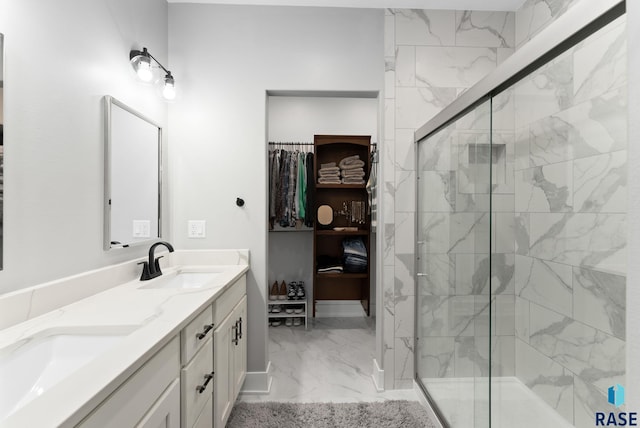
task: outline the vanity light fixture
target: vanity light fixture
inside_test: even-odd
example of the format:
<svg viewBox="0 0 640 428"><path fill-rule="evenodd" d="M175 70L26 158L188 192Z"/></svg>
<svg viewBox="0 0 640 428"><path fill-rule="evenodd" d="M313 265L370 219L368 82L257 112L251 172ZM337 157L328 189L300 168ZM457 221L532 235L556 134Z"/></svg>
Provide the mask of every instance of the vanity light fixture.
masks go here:
<svg viewBox="0 0 640 428"><path fill-rule="evenodd" d="M139 78L143 81L147 82L151 81L153 77L151 61L152 60L165 72L165 76L163 80L163 87L162 94L165 99L170 100L175 99L175 81L170 71L165 68L158 60L149 53L145 46L142 51L138 50L131 50L129 55L131 63Z"/></svg>

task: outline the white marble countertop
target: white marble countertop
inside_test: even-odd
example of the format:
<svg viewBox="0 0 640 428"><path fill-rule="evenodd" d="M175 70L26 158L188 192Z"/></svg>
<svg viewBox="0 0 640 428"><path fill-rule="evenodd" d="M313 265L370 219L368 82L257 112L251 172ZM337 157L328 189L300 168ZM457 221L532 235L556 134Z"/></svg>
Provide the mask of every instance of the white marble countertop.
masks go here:
<svg viewBox="0 0 640 428"><path fill-rule="evenodd" d="M7 350L29 342L34 335L58 331L99 332L131 332L107 350L11 414L0 425L6 428L72 426L76 424L107 397L145 362L173 338L194 318L249 269L247 264L234 265L213 265L175 266L163 269L164 274L168 276L180 269L187 271L211 271L222 272L201 288L170 289L139 288L148 285L151 281L130 281L0 331L0 351L6 356ZM3 394L12 394L11 386L2 381L0 385L0 401Z"/></svg>

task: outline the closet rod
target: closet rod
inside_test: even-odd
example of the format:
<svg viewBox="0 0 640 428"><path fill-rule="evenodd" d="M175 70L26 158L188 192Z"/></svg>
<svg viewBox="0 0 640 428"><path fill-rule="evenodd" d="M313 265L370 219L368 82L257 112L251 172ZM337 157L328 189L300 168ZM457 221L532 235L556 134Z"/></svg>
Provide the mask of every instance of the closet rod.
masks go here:
<svg viewBox="0 0 640 428"><path fill-rule="evenodd" d="M290 142L271 142L267 143L270 145L274 145L293 146L312 146L315 144L311 143L301 142L300 143Z"/></svg>
<svg viewBox="0 0 640 428"><path fill-rule="evenodd" d="M268 142L269 145L290 145L309 146L313 146L314 144L315 143L300 142L302 143L288 142ZM377 146L377 143L373 142L375 143L371 143L372 148Z"/></svg>

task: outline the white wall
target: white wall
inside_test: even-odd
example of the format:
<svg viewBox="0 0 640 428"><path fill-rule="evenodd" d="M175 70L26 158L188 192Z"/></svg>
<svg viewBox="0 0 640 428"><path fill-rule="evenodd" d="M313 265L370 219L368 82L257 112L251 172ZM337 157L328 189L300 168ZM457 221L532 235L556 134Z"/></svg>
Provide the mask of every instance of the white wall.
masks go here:
<svg viewBox="0 0 640 428"><path fill-rule="evenodd" d="M167 119L167 109L153 87L138 84L128 60L129 49L145 46L162 61L167 61L167 3L163 0L63 0L54 2L33 0L0 0L0 32L5 34L4 135L5 159L4 270L0 272L0 293L141 256L145 250L131 248L117 252L104 252L102 248L103 230L103 95L110 94L163 125Z"/></svg>
<svg viewBox="0 0 640 428"><path fill-rule="evenodd" d="M248 277L249 333L249 371L265 371L267 359L266 289L267 209L266 90L381 90L383 78L383 12L379 10L278 7L253 7L188 4L170 4L169 9L169 51L176 76L180 76L178 98L170 107L170 127L174 242L181 248L249 248L251 252L251 270ZM190 219L207 219L207 238L198 240L186 238L186 222ZM239 209L234 203L238 196L244 198L246 205Z"/></svg>
<svg viewBox="0 0 640 428"><path fill-rule="evenodd" d="M313 143L314 134L361 135L371 135L371 142L375 144L378 140L378 112L379 100L374 98L331 97L316 96L270 96L268 102L268 133L269 141L289 141L293 142L302 141Z"/></svg>

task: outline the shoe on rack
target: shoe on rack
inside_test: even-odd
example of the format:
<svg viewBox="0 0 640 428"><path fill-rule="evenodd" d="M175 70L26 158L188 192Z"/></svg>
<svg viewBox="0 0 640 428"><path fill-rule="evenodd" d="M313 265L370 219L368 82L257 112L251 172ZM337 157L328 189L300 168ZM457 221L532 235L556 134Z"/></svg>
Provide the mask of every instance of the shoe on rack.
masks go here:
<svg viewBox="0 0 640 428"><path fill-rule="evenodd" d="M302 325L302 321L301 318L295 317L297 318L293 318L293 326L298 326Z"/></svg>
<svg viewBox="0 0 640 428"><path fill-rule="evenodd" d="M281 312L281 308L280 305L272 305L271 308L271 313L279 313Z"/></svg>
<svg viewBox="0 0 640 428"><path fill-rule="evenodd" d="M297 295L297 282L293 281L294 282L290 282L288 286L287 297L288 300L295 300Z"/></svg>
<svg viewBox="0 0 640 428"><path fill-rule="evenodd" d="M301 314L303 311L304 310L302 306L297 306L294 308L294 312L297 314Z"/></svg>
<svg viewBox="0 0 640 428"><path fill-rule="evenodd" d="M296 288L296 298L299 300L305 300L306 298L305 290L303 281L299 281Z"/></svg>
<svg viewBox="0 0 640 428"><path fill-rule="evenodd" d="M293 319L291 318L286 318L285 324L288 328L289 327L293 326Z"/></svg>
<svg viewBox="0 0 640 428"><path fill-rule="evenodd" d="M280 284L278 295L278 300L286 300L287 294L287 287L285 281L281 281L283 282Z"/></svg>
<svg viewBox="0 0 640 428"><path fill-rule="evenodd" d="M294 312L294 310L293 306L290 305L286 307L285 312L288 314L293 314Z"/></svg>
<svg viewBox="0 0 640 428"><path fill-rule="evenodd" d="M273 327L277 327L281 325L282 323L282 319L278 318L276 318L272 320L271 324Z"/></svg>
<svg viewBox="0 0 640 428"><path fill-rule="evenodd" d="M279 292L278 283L276 280L271 287L269 291L269 300L277 300Z"/></svg>

